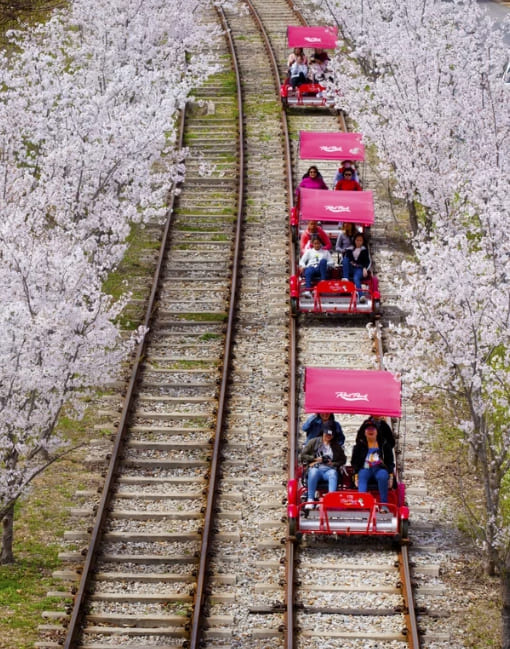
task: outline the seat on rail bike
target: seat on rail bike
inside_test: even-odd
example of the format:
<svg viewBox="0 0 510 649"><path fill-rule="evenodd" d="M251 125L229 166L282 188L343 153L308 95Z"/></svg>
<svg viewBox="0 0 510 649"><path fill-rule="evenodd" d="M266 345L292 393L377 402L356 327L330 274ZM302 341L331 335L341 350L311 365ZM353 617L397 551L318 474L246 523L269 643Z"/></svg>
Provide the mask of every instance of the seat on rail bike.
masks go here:
<svg viewBox="0 0 510 649"><path fill-rule="evenodd" d="M281 101L284 107L293 106L318 106L322 107L327 105L328 101L325 86L315 82L311 82L302 84L293 89L288 78L287 78L280 88Z"/></svg>

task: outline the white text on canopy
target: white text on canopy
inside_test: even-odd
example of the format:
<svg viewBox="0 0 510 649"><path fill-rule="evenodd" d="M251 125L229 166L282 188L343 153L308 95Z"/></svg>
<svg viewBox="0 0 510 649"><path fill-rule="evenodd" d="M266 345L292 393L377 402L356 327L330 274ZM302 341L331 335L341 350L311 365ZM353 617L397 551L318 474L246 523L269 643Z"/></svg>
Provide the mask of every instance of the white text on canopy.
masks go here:
<svg viewBox="0 0 510 649"><path fill-rule="evenodd" d="M362 394L358 392L349 393L345 392L336 392L336 397L342 399L346 401L368 401L368 394Z"/></svg>

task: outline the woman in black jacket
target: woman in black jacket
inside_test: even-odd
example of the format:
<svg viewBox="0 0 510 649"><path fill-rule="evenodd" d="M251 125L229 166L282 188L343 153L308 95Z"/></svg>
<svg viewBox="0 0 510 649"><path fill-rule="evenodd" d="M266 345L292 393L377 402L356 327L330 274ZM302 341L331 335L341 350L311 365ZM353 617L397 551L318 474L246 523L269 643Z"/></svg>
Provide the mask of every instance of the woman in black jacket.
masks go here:
<svg viewBox="0 0 510 649"><path fill-rule="evenodd" d="M388 492L393 480L393 473L395 465L392 445L372 423L359 430L352 453L351 464L354 470L354 481L360 492L367 492L369 479L374 477L378 486L381 503L388 503Z"/></svg>
<svg viewBox="0 0 510 649"><path fill-rule="evenodd" d="M363 234L359 233L353 237L353 246L345 250L342 262L342 266L343 278L347 280L353 280L357 290L359 302L364 303L367 299L362 295L361 286L362 279L367 277L371 265L371 261L369 253Z"/></svg>

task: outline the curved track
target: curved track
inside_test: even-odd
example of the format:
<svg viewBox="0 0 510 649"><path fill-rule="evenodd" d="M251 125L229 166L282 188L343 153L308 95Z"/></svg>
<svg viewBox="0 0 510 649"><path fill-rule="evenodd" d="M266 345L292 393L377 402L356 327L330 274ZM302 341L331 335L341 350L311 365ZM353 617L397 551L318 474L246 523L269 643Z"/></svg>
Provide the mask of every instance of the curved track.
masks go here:
<svg viewBox="0 0 510 649"><path fill-rule="evenodd" d="M80 513L88 515L81 527L93 522L97 507L106 506L89 532L74 531L67 534L71 552L63 557L82 563L78 545L89 546L84 568L92 568L91 576L82 578L73 613L47 614L52 621L71 619L65 647L87 649L196 646L262 649L277 647L382 647L418 646L412 600L405 595L411 581L406 547L400 556L388 543L345 539L296 543L289 537L284 512L287 474L293 474L302 421L302 376L305 365L363 368L377 366L373 334L363 320L290 318L287 284L295 259L287 221L292 191L309 164L297 160L297 135L300 130L339 130L339 115L321 111L281 112L276 73L283 73L287 54L285 27L302 20L284 0L252 0L250 13L225 15L243 89L238 124L229 63L219 78L204 86L186 117L185 142L218 168L209 180L198 176L198 162L192 162L169 229L169 245L147 348L143 348L143 366L132 382L136 403L126 406L119 460L109 467L113 493L100 498L86 491ZM376 224L371 230L376 265L389 227L376 202ZM40 647L50 647L66 633L59 624L47 624ZM341 418L348 454L361 418ZM337 165L321 164L322 174L330 185ZM242 249L235 247L241 228L236 212L242 217ZM223 45L217 55L227 62L227 46ZM366 184L376 182L368 165ZM239 263L239 278L229 272ZM102 545L89 545L96 535ZM245 154L237 139L240 132ZM385 276L380 277L384 296Z"/></svg>

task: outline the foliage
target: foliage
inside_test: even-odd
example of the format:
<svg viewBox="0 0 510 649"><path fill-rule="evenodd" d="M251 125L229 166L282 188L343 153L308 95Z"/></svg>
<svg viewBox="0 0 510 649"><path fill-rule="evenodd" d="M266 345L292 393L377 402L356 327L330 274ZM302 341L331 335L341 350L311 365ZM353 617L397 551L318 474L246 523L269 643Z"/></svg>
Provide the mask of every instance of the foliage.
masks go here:
<svg viewBox="0 0 510 649"><path fill-rule="evenodd" d="M167 208L167 195L183 176L185 152L176 150L176 116L191 91L215 70L210 43L219 33L199 20L208 3L153 0L106 0L92 4L78 0L67 9L55 10L45 23L7 32L12 48L0 55L3 83L0 98L0 289L3 301L0 317L0 517L12 519L4 529L2 561L12 561L12 526L13 504L29 483L64 450L62 438L54 432L62 408L83 412L83 399L91 390L112 380L141 331L124 341L119 332L120 315L130 295L116 293L115 299L104 293L104 282L123 257L132 224L162 218Z"/></svg>
<svg viewBox="0 0 510 649"><path fill-rule="evenodd" d="M343 53L334 58L332 85L342 93L337 103L347 108L368 141L376 144L381 162L381 170L391 177L399 195L409 203L419 202L421 217L413 238L414 259L403 263L404 280L400 286L402 306L407 313L407 325L394 332L390 366L403 372L406 386L415 391L431 390L451 396L458 404L452 422L460 431L482 485L483 507L470 507L467 498L465 512L485 554L489 570L502 574L504 646L510 646L510 618L505 613L510 602L510 524L506 493L510 464L508 415L510 402L510 246L508 238L510 149L510 95L501 78L508 54L499 30L474 0L418 0L412 3L396 3L385 0L359 0L356 4L328 0L320 2L330 23L333 15L347 44Z"/></svg>

